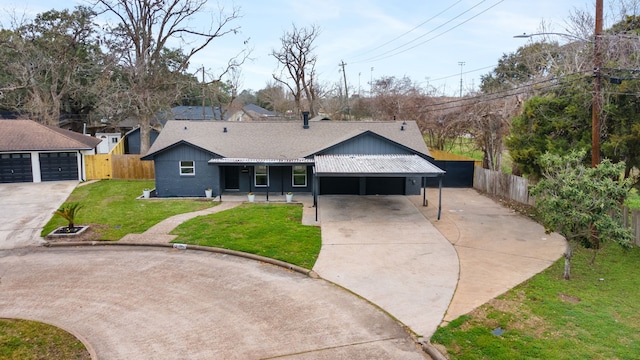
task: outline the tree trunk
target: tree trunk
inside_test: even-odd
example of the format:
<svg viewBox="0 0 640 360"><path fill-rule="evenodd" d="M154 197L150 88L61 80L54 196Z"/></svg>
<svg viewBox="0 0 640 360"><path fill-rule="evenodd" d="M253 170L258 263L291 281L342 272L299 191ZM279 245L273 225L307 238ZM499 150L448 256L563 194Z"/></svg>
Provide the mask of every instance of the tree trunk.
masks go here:
<svg viewBox="0 0 640 360"><path fill-rule="evenodd" d="M140 154L144 155L145 154L146 154L150 147L150 125L146 124L145 124L144 120L140 125Z"/></svg>
<svg viewBox="0 0 640 360"><path fill-rule="evenodd" d="M564 274L563 276L565 280L570 280L570 272L571 260L573 253L573 249L571 245L570 241L567 240L567 247L566 251L564 255L565 259L564 270Z"/></svg>

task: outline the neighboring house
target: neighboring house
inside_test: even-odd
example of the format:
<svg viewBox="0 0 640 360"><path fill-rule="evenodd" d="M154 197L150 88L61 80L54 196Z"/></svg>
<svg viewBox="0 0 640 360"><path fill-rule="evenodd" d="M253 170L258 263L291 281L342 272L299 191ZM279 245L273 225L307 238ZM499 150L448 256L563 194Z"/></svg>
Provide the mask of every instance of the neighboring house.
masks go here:
<svg viewBox="0 0 640 360"><path fill-rule="evenodd" d="M310 124L307 119L303 122L265 122L168 121L161 133L142 160L154 160L156 191L159 197L204 196L205 188L212 188L215 196L226 192L304 192L316 194L394 194L409 195L420 194L425 178L444 176L444 172L435 166L416 123L412 121L404 122L372 122L322 121Z"/></svg>
<svg viewBox="0 0 640 360"><path fill-rule="evenodd" d="M267 121L281 120L282 118L275 112L267 110L257 105L253 104L247 104L240 110L234 113L229 116L228 121L262 121L269 120Z"/></svg>
<svg viewBox="0 0 640 360"><path fill-rule="evenodd" d="M216 106L212 108L211 106L176 106L171 109L171 114L168 115L167 118L175 120L191 120L198 121L209 120L227 120L228 117L226 113L223 119L222 116L223 116L220 107Z"/></svg>
<svg viewBox="0 0 640 360"><path fill-rule="evenodd" d="M141 142L140 131L139 127L130 131L125 134L125 154L140 154ZM153 128L152 127L150 134L150 145L153 145L159 134L159 131Z"/></svg>
<svg viewBox="0 0 640 360"><path fill-rule="evenodd" d="M42 125L30 120L0 120L0 183L55 181L62 180L84 180L84 155L95 154L95 149L101 140L96 138L67 130Z"/></svg>
<svg viewBox="0 0 640 360"><path fill-rule="evenodd" d="M101 140L96 149L96 154L108 154L117 144L120 140L122 136L120 133L95 133L95 137Z"/></svg>

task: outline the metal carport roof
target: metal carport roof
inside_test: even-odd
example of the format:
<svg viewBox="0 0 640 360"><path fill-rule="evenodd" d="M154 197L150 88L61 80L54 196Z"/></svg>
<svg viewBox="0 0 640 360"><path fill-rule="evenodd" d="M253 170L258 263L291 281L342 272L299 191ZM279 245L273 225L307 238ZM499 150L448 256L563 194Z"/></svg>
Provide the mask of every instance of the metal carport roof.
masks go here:
<svg viewBox="0 0 640 360"><path fill-rule="evenodd" d="M436 177L444 175L446 173L428 161L417 155L315 155L315 167L316 175L320 177L333 176L355 176L353 177L366 176L390 177L405 176Z"/></svg>
<svg viewBox="0 0 640 360"><path fill-rule="evenodd" d="M440 177L440 183L438 215L438 219L440 219L441 209L441 196L442 178L445 174L445 172L425 159L417 155L399 155L392 154L388 155L316 155L314 158L315 162L314 173L315 177L364 177L368 176L385 177L399 177L416 176L425 178L428 177ZM316 207L316 221L317 219L317 199L318 189L314 189L314 204ZM426 189L423 189L423 205L426 205ZM314 181L314 186L318 186L318 181Z"/></svg>

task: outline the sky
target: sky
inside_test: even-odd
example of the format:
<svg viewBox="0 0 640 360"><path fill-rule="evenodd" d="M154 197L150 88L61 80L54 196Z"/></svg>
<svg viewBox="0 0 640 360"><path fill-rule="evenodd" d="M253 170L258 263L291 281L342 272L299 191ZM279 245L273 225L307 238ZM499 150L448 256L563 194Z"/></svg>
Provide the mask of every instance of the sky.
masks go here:
<svg viewBox="0 0 640 360"><path fill-rule="evenodd" d="M503 54L514 52L529 40L512 37L517 34L538 32L542 21L548 26L547 31L566 32L566 20L573 10L578 9L595 13L594 0L447 0L243 0L229 1L208 1L206 7L215 17L221 7L227 12L235 6L240 8L241 17L231 23L232 27L240 27L240 31L215 40L209 46L192 58L190 72L204 67L207 73L214 74L221 71L228 59L237 54L247 45L252 48L251 59L242 66L240 88L258 91L272 81L272 74L278 72L277 62L269 53L280 48L280 38L295 25L299 28L314 25L321 29L315 44L317 79L327 87L344 81L341 64L343 62L350 94L368 95L371 80L393 76L397 78L408 77L425 89L447 96L459 96L461 79L464 93L479 86L481 75L489 73ZM80 0L22 0L0 0L0 24L6 27L11 13L23 14L29 17L53 8L59 10L87 3ZM211 14L203 14L188 23L195 29L204 29L211 24ZM605 18L608 10L605 0Z"/></svg>

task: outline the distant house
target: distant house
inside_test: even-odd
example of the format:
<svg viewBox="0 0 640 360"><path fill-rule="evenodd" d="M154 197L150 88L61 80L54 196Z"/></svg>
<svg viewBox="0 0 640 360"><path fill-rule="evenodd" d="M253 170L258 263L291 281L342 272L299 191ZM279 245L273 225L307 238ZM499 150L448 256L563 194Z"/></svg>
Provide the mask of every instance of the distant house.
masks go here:
<svg viewBox="0 0 640 360"><path fill-rule="evenodd" d="M237 111L229 116L228 121L264 121L266 120L271 121L276 120L280 120L281 118L279 114L275 112L267 110L257 105L253 104L248 104L238 111Z"/></svg>
<svg viewBox="0 0 640 360"><path fill-rule="evenodd" d="M216 106L213 107L209 106L202 107L200 106L176 106L171 109L171 114L166 115L168 119L179 120L227 120L228 116L225 114L224 118L220 107Z"/></svg>
<svg viewBox="0 0 640 360"><path fill-rule="evenodd" d="M139 127L130 131L125 134L125 154L140 154L141 144L140 128ZM150 146L154 143L157 138L160 132L152 127L150 134Z"/></svg>
<svg viewBox="0 0 640 360"><path fill-rule="evenodd" d="M168 121L164 128L148 152L142 159L154 161L157 195L163 197L204 196L204 189L212 188L215 195L227 192L302 192L318 194L397 194L406 195L419 194L426 178L441 178L445 172L435 166L416 123L412 121L402 122L342 122L322 121L311 124L306 121L267 122Z"/></svg>
<svg viewBox="0 0 640 360"><path fill-rule="evenodd" d="M96 149L96 154L107 154L115 147L122 137L121 133L95 133L95 137L101 140Z"/></svg>
<svg viewBox="0 0 640 360"><path fill-rule="evenodd" d="M102 140L56 127L45 126L30 120L0 120L0 183L31 182L70 180L84 180L84 155L95 154L95 149Z"/></svg>

